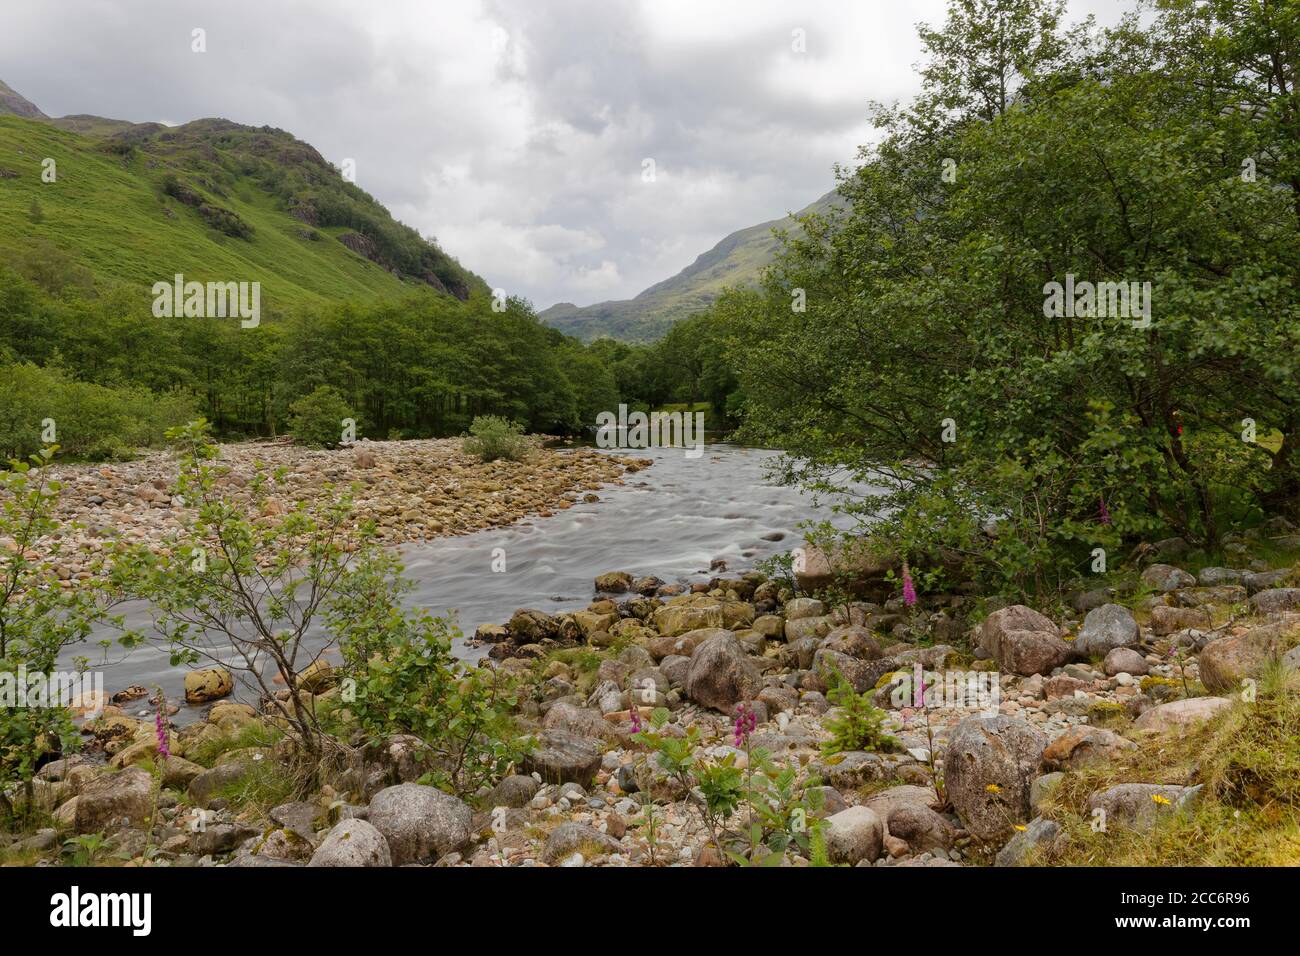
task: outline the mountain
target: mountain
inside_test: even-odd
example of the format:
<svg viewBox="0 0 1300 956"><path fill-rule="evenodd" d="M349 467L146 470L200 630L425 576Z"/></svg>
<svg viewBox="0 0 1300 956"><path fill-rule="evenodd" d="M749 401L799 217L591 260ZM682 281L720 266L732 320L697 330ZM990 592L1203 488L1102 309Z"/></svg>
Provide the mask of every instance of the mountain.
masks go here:
<svg viewBox="0 0 1300 956"><path fill-rule="evenodd" d="M279 128L246 126L222 119L201 119L175 128L81 115L51 119L8 86L0 82L0 262L61 256L96 279L150 287L179 273L198 281L260 281L264 306L271 308L357 299L397 299L418 290L466 299L473 291L487 293L488 285L414 230L395 221L379 202L344 177L313 148Z"/></svg>
<svg viewBox="0 0 1300 956"><path fill-rule="evenodd" d="M44 113L2 81L0 81L0 115L13 115L28 118L43 119L47 118Z"/></svg>
<svg viewBox="0 0 1300 956"><path fill-rule="evenodd" d="M762 271L774 258L781 245L772 230L783 229L796 234L800 228L795 219L813 213L822 213L843 202L833 190L794 215L752 226L730 234L676 275L651 286L630 300L614 300L581 307L568 303L557 304L539 314L543 322L586 342L602 337L633 342L652 341L662 336L674 322L707 308L723 289L732 286L750 286L756 284Z"/></svg>

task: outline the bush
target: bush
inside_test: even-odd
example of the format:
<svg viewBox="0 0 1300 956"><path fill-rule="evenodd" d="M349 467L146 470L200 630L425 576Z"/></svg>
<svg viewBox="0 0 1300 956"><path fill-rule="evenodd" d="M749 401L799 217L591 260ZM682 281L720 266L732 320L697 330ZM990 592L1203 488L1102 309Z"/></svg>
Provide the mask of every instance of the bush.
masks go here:
<svg viewBox="0 0 1300 956"><path fill-rule="evenodd" d="M64 589L55 571L63 546L52 536L60 526L56 516L62 486L49 478L46 466L53 459L54 449L44 449L32 465L16 462L10 470L0 471L0 540L9 544L0 550L0 664L0 673L14 674L25 668L29 674L53 672L63 651L86 640L95 625L108 619L102 592L94 586ZM14 784L22 788L24 814L34 806L32 778L43 762L79 746L79 735L66 708L0 706L0 819L14 816L14 805L6 793ZM33 550L43 541L44 556L32 557Z"/></svg>
<svg viewBox="0 0 1300 956"><path fill-rule="evenodd" d="M894 750L898 744L897 740L883 731L884 711L874 706L871 699L871 691L861 694L856 693L850 683L836 672L833 676L833 685L828 691L827 696L831 703L840 708L839 713L826 719L823 726L833 734L822 746L823 753L827 755L855 751Z"/></svg>
<svg viewBox="0 0 1300 956"><path fill-rule="evenodd" d="M341 443L345 419L354 418L354 414L340 393L331 386L320 386L311 393L290 405L289 427L292 433L299 442L312 446L332 448Z"/></svg>
<svg viewBox="0 0 1300 956"><path fill-rule="evenodd" d="M470 436L464 439L462 447L465 452L480 458L484 463L500 459L523 461L531 455L535 447L533 441L523 434L522 426L504 418L495 416L477 416L470 425Z"/></svg>
<svg viewBox="0 0 1300 956"><path fill-rule="evenodd" d="M489 670L463 664L452 655L452 642L460 633L447 619L427 615L405 616L394 608L385 625L354 629L341 646L350 675L356 680L355 700L346 705L370 745L379 745L395 734L413 734L423 743L420 757L430 769L420 780L459 795L469 794L500 779L526 752L510 716L515 700L503 677Z"/></svg>
<svg viewBox="0 0 1300 956"><path fill-rule="evenodd" d="M45 444L57 443L68 459L98 460L128 457L136 448L160 444L167 430L194 417L194 401L180 390L159 395L140 387L112 387L71 380L62 370L24 363L0 368L0 455L8 459L21 459L36 453Z"/></svg>

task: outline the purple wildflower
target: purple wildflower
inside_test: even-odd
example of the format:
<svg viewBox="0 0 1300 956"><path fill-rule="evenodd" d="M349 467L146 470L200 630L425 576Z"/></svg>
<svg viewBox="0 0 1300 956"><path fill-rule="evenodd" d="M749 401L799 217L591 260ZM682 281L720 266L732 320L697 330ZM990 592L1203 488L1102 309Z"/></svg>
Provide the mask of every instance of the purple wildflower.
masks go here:
<svg viewBox="0 0 1300 956"><path fill-rule="evenodd" d="M170 753L168 745L168 733L165 715L166 699L159 688L156 718L156 733L158 754L164 760L170 758Z"/></svg>
<svg viewBox="0 0 1300 956"><path fill-rule="evenodd" d="M740 703L736 709L736 715L733 722L733 729L734 745L738 748L745 746L751 733L756 729L757 723L756 713L751 709L747 703Z"/></svg>
<svg viewBox="0 0 1300 956"><path fill-rule="evenodd" d="M914 584L908 566L904 563L903 570L903 598L905 606L910 607L914 606L917 602L917 596Z"/></svg>
<svg viewBox="0 0 1300 956"><path fill-rule="evenodd" d="M638 707L633 706L630 711L630 720L633 734L638 734L642 732L642 727L640 715Z"/></svg>
<svg viewBox="0 0 1300 956"><path fill-rule="evenodd" d="M1104 497L1099 499L1099 512L1100 522L1104 525L1109 525L1113 522Z"/></svg>

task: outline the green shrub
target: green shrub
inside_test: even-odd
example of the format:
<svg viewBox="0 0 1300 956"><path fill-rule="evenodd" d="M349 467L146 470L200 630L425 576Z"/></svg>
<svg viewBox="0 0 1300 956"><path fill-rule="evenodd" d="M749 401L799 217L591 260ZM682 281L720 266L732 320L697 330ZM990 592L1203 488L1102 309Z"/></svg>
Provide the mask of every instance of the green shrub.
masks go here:
<svg viewBox="0 0 1300 956"><path fill-rule="evenodd" d="M479 457L484 463L500 459L515 461L524 460L531 455L535 447L533 441L523 434L522 426L499 416L477 416L470 425L470 436L463 440L463 449L466 453Z"/></svg>
<svg viewBox="0 0 1300 956"><path fill-rule="evenodd" d="M0 457L19 460L36 453L44 445L57 443L66 459L98 460L128 457L138 448L161 444L167 430L194 417L194 402L185 392L175 391L160 395L139 387L114 387L75 381L58 368L44 368L28 363L0 367Z"/></svg>
<svg viewBox="0 0 1300 956"><path fill-rule="evenodd" d="M421 757L431 769L421 780L462 796L497 782L527 751L510 715L516 700L504 678L489 670L460 662L452 655L452 642L460 633L448 619L424 614L408 618L393 607L384 626L354 629L341 645L349 674L355 681L355 699L345 705L368 742L377 745L395 734L412 734L423 743Z"/></svg>
<svg viewBox="0 0 1300 956"><path fill-rule="evenodd" d="M898 746L897 740L883 731L884 711L874 706L871 697L871 691L861 694L856 693L852 685L837 672L827 694L828 699L840 709L839 713L829 716L824 722L824 726L833 736L822 745L823 754L829 755L853 751L868 751L891 750Z"/></svg>
<svg viewBox="0 0 1300 956"><path fill-rule="evenodd" d="M320 386L308 395L299 399L290 406L289 427L295 438L301 443L318 447L336 447L342 440L345 419L355 418L352 411L340 393L331 386Z"/></svg>

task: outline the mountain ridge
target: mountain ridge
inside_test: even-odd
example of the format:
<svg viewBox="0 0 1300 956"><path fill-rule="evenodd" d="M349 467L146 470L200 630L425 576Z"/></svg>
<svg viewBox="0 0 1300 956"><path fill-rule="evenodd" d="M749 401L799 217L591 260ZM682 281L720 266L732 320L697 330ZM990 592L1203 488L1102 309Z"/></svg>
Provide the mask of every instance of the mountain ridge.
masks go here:
<svg viewBox="0 0 1300 956"><path fill-rule="evenodd" d="M422 289L466 299L473 293L488 293L488 284L414 230L395 220L381 203L349 181L311 145L273 126L253 127L218 118L199 119L174 127L78 114L53 119L0 80L0 248L16 259L50 247L99 280L148 285L179 272L197 279L246 279L262 282L269 304L288 305L371 298L396 299ZM45 181L45 160L53 160L54 181Z"/></svg>
<svg viewBox="0 0 1300 956"><path fill-rule="evenodd" d="M539 318L547 324L584 341L605 337L634 342L650 341L663 335L674 322L708 307L725 287L755 285L764 268L774 259L781 245L773 230L799 231L798 219L809 214L821 213L843 203L836 190L832 190L798 212L740 229L730 233L676 274L650 286L631 299L606 301L587 306L559 303L539 313Z"/></svg>

